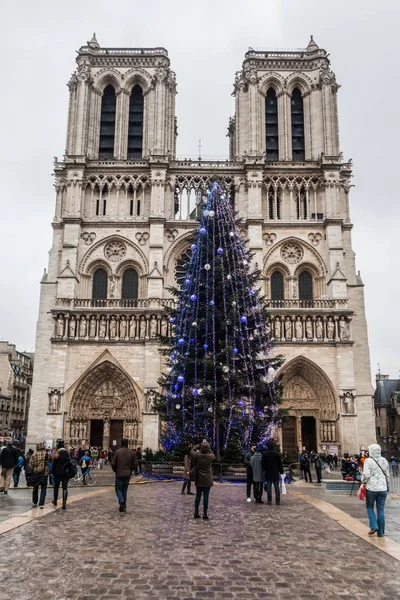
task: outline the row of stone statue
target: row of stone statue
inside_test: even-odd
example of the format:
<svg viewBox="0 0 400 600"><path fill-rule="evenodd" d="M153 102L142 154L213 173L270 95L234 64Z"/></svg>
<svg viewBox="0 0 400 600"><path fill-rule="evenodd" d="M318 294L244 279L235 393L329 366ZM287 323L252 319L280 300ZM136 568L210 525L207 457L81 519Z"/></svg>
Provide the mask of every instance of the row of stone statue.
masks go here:
<svg viewBox="0 0 400 600"><path fill-rule="evenodd" d="M320 433L321 441L326 441L331 442L336 441L336 424L333 422L321 422L320 425Z"/></svg>
<svg viewBox="0 0 400 600"><path fill-rule="evenodd" d="M147 339L154 338L160 334L164 336L168 336L169 323L164 319L159 316L154 315L148 316L123 316L118 315L104 316L67 315L59 314L56 319L55 336L60 339Z"/></svg>
<svg viewBox="0 0 400 600"><path fill-rule="evenodd" d="M311 340L346 341L350 340L349 323L344 317L316 317L272 316L268 325L269 331L272 338L280 341L289 340Z"/></svg>

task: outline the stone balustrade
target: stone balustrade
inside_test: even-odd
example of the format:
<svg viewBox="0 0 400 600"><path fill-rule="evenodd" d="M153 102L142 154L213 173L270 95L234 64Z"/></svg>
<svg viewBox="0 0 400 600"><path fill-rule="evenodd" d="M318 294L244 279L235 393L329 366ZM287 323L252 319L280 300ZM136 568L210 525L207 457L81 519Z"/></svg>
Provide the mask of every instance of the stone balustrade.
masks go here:
<svg viewBox="0 0 400 600"><path fill-rule="evenodd" d="M288 299L284 300L267 300L267 306L274 312L279 309L286 310L284 311L293 310L298 311L298 309L306 309L309 311L315 310L319 311L324 310L332 312L332 310L337 311L349 311L348 300L346 299L314 299L310 300Z"/></svg>
<svg viewBox="0 0 400 600"><path fill-rule="evenodd" d="M114 298L100 299L85 299L75 298L71 299L65 298L56 298L56 307L70 310L79 309L114 309L124 309L128 308L133 310L137 309L141 311L150 309L153 310L162 310L166 307L173 306L174 299L147 298L143 299L118 299Z"/></svg>

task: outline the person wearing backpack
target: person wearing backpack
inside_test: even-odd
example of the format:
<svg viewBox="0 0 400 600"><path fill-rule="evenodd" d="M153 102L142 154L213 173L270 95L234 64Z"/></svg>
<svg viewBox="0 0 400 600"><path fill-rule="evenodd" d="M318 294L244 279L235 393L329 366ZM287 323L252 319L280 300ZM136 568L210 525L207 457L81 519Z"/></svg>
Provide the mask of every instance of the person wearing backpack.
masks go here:
<svg viewBox="0 0 400 600"><path fill-rule="evenodd" d="M30 466L32 470L31 478L31 485L33 485L32 502L34 507L36 507L39 499L39 508L43 509L47 490L47 483L49 472L49 459L45 449L44 443L38 443L36 447L36 453L33 454L30 460ZM40 500L39 497L39 485L41 489L40 494Z"/></svg>
<svg viewBox="0 0 400 600"><path fill-rule="evenodd" d="M370 530L368 534L373 536L376 532L379 537L383 537L385 533L385 516L384 511L387 494L389 490L389 465L387 460L381 456L381 447L377 444L373 444L368 447L369 456L364 462L362 478L362 483L366 485L366 507L369 520ZM374 508L376 502L376 515Z"/></svg>
<svg viewBox="0 0 400 600"><path fill-rule="evenodd" d="M21 472L24 465L24 457L21 451L17 450L18 454L18 458L17 463L13 470L13 487L16 488L18 487Z"/></svg>
<svg viewBox="0 0 400 600"><path fill-rule="evenodd" d="M69 479L68 468L71 463L71 458L64 446L64 441L60 440L57 445L57 449L53 459L52 470L52 474L54 477L54 492L53 505L57 506L60 483L62 486L62 509L66 510L66 505L68 494L68 481Z"/></svg>

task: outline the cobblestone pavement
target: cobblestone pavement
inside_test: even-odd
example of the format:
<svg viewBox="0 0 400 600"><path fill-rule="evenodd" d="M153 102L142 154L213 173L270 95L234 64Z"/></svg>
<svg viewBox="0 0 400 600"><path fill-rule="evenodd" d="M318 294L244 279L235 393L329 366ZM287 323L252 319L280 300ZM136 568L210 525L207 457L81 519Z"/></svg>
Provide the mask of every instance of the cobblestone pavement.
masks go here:
<svg viewBox="0 0 400 600"><path fill-rule="evenodd" d="M375 600L400 600L400 579L398 562L354 535L301 499L286 495L281 506L246 504L243 486L216 485L210 492L210 521L193 520L193 497L180 495L180 485L173 482L129 487L128 513L119 513L113 491L71 504L65 512L60 510L1 536L2 556L0 563L0 599L14 597L20 600L91 600L106 599L136 600L203 599L218 600L228 598L237 600L278 599L308 600L365 599L367 594Z"/></svg>

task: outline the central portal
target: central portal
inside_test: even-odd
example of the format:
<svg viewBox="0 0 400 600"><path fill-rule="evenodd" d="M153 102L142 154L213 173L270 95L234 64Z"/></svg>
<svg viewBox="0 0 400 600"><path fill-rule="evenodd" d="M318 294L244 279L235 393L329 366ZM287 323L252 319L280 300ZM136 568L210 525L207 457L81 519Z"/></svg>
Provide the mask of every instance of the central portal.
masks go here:
<svg viewBox="0 0 400 600"><path fill-rule="evenodd" d="M90 421L90 446L101 447L103 446L104 426L104 421L101 419L94 419Z"/></svg>
<svg viewBox="0 0 400 600"><path fill-rule="evenodd" d="M306 450L310 451L312 450L317 451L316 425L316 421L314 417L310 416L306 416L301 418L301 428L302 446L306 448Z"/></svg>

